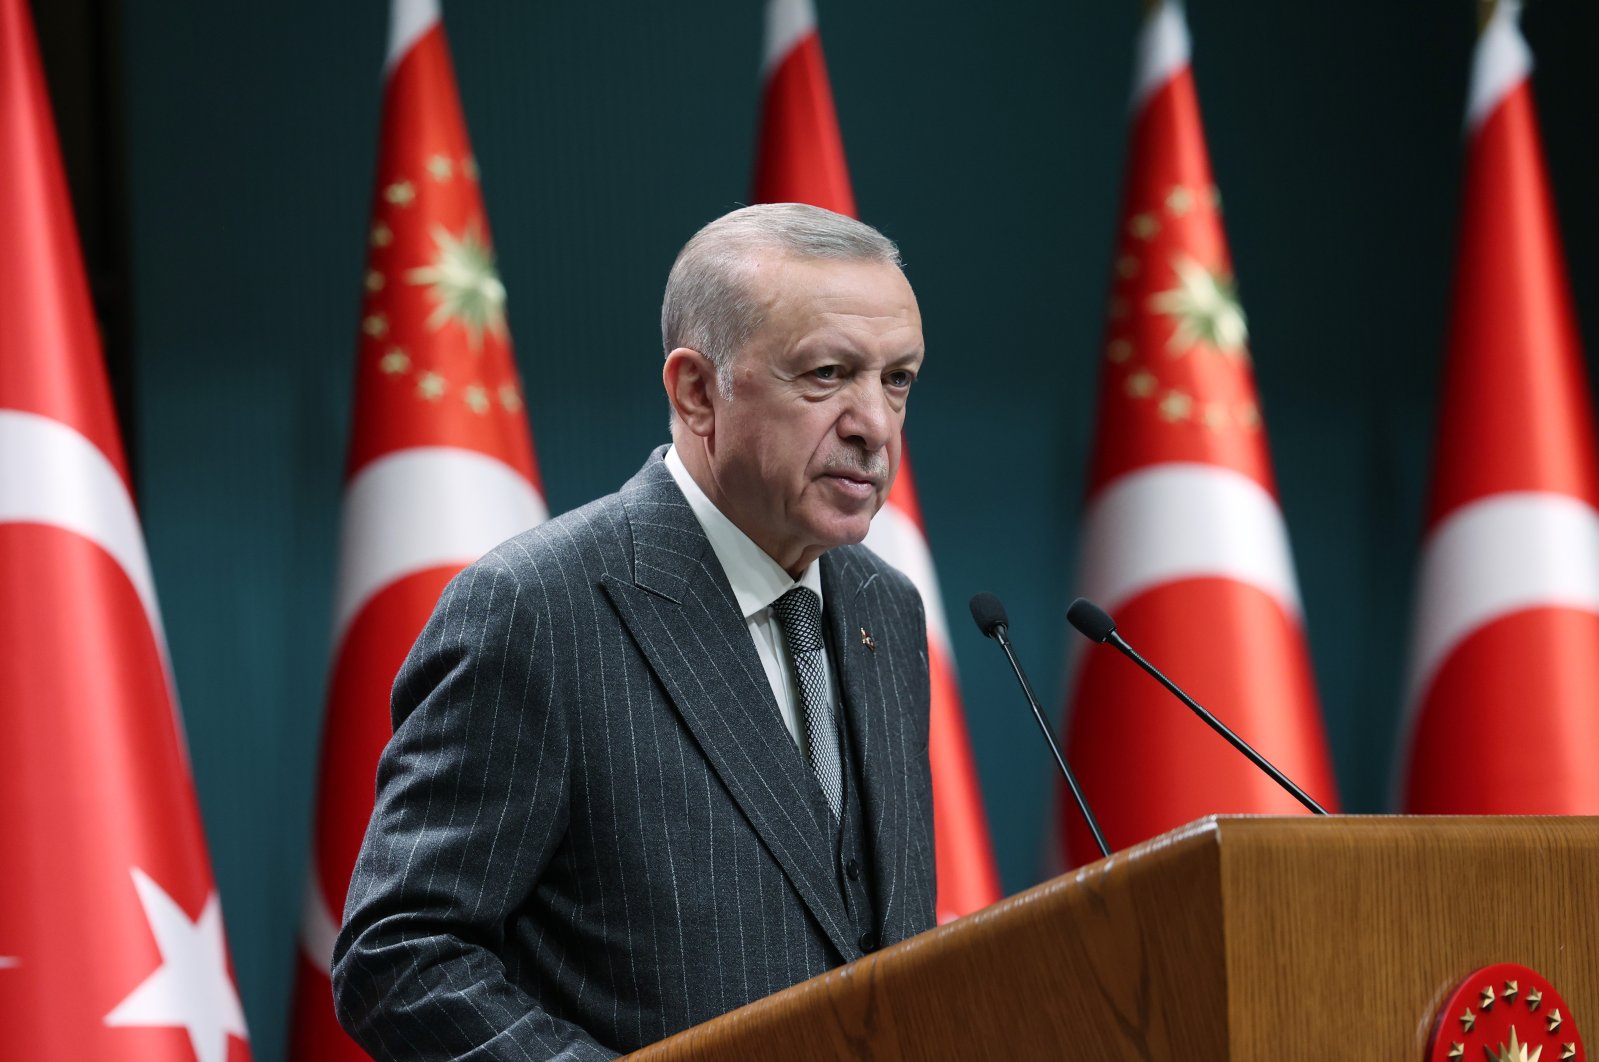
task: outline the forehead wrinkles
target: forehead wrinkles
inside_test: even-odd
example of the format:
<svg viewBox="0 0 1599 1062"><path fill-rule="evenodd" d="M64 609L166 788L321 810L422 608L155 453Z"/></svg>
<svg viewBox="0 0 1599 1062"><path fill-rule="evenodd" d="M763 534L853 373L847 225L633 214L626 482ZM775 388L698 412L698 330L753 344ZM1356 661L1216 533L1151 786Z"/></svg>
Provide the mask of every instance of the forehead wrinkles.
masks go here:
<svg viewBox="0 0 1599 1062"><path fill-rule="evenodd" d="M789 347L796 353L807 354L820 350L835 356L896 362L912 360L921 354L920 330L913 316L905 315L867 315L843 313L821 313L804 330L790 337Z"/></svg>
<svg viewBox="0 0 1599 1062"><path fill-rule="evenodd" d="M917 315L911 312L909 304L904 304L887 313L864 313L859 307L851 308L850 303L859 302L860 296L853 293L819 296L811 301L816 305L816 316L824 318L834 318L851 321L902 323L911 324Z"/></svg>
<svg viewBox="0 0 1599 1062"><path fill-rule="evenodd" d="M901 329L920 333L920 312L908 283L893 263L805 258L784 254L768 254L746 260L740 276L752 304L760 307L759 323L751 330L745 347L773 352L816 345L864 348ZM882 267L892 271L898 287L891 294L882 290Z"/></svg>
<svg viewBox="0 0 1599 1062"><path fill-rule="evenodd" d="M817 290L797 278L794 284L781 284L765 305L773 316L783 315L797 322L810 322L819 326L834 325L848 327L862 324L919 325L920 314L913 294L905 284L903 292L889 296L869 283L851 285L835 275L826 279L834 285L830 290Z"/></svg>

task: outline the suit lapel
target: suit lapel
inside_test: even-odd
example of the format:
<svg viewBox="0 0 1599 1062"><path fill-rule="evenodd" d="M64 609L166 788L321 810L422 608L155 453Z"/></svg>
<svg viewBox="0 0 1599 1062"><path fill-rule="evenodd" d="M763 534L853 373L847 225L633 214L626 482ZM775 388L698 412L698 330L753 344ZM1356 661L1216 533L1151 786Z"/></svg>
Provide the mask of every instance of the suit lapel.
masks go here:
<svg viewBox="0 0 1599 1062"><path fill-rule="evenodd" d="M840 954L849 957L856 949L835 877L829 839L815 815L820 792L785 727L746 626L725 576L695 516L663 464L655 457L621 492L633 538L633 582L606 575L601 584L711 766Z"/></svg>
<svg viewBox="0 0 1599 1062"><path fill-rule="evenodd" d="M904 631L884 613L878 577L844 549L823 555L822 569L827 618L835 654L845 723L856 762L867 853L872 865L873 905L883 939L898 939L909 934L894 931L908 909L904 902L895 903L907 885L909 837L907 786L910 777L901 727L909 717L909 706L899 703L906 690L905 677L893 674L896 660L914 659L916 649L892 644Z"/></svg>

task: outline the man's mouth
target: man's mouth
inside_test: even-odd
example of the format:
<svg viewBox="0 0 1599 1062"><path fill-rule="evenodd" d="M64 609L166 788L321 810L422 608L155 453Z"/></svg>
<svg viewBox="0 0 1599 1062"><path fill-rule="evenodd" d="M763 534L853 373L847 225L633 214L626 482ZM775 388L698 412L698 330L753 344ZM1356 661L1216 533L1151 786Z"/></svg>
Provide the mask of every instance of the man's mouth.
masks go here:
<svg viewBox="0 0 1599 1062"><path fill-rule="evenodd" d="M880 481L874 477L855 472L830 472L825 475L839 489L848 494L864 498L874 495L879 488Z"/></svg>

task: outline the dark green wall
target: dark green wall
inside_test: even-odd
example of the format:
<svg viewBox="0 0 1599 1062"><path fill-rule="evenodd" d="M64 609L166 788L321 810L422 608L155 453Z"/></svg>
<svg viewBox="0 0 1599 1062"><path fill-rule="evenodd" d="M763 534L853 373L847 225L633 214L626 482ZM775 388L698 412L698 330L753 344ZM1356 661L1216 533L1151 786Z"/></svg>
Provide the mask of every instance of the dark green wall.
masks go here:
<svg viewBox="0 0 1599 1062"><path fill-rule="evenodd" d="M280 1058L320 722L337 519L387 5L125 0L126 98L134 272L136 453L146 523L236 964L260 1061ZM1058 703L1098 346L1118 194L1137 3L850 3L821 1L822 31L862 214L901 242L924 310L930 359L909 422L918 481L951 619L971 728L1006 888L1035 881L1051 782L1046 755L1001 663L965 620L968 595L989 588L1005 597L1036 685ZM1345 808L1384 808L1450 268L1473 5L1465 0L1350 5L1197 0L1190 11L1198 85L1245 305ZM551 511L564 511L620 483L664 435L656 317L661 283L677 247L696 227L747 196L761 41L759 2L672 4L483 1L450 5L446 20L489 205ZM1599 160L1593 135L1595 8L1575 0L1537 0L1524 22L1541 67L1535 82L1589 350L1599 310Z"/></svg>

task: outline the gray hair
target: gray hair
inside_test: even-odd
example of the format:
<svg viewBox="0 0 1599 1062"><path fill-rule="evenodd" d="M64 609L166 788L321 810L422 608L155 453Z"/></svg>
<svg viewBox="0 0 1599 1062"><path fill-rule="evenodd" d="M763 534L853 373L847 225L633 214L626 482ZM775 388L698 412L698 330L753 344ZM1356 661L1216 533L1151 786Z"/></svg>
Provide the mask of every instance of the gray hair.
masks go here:
<svg viewBox="0 0 1599 1062"><path fill-rule="evenodd" d="M660 315L664 353L684 346L702 352L716 367L718 388L724 398L731 398L731 367L735 355L762 325L763 307L748 283L751 260L761 254L774 252L798 258L874 262L903 267L898 246L875 228L843 215L807 204L759 204L735 210L707 224L688 241L674 262L667 281Z"/></svg>

